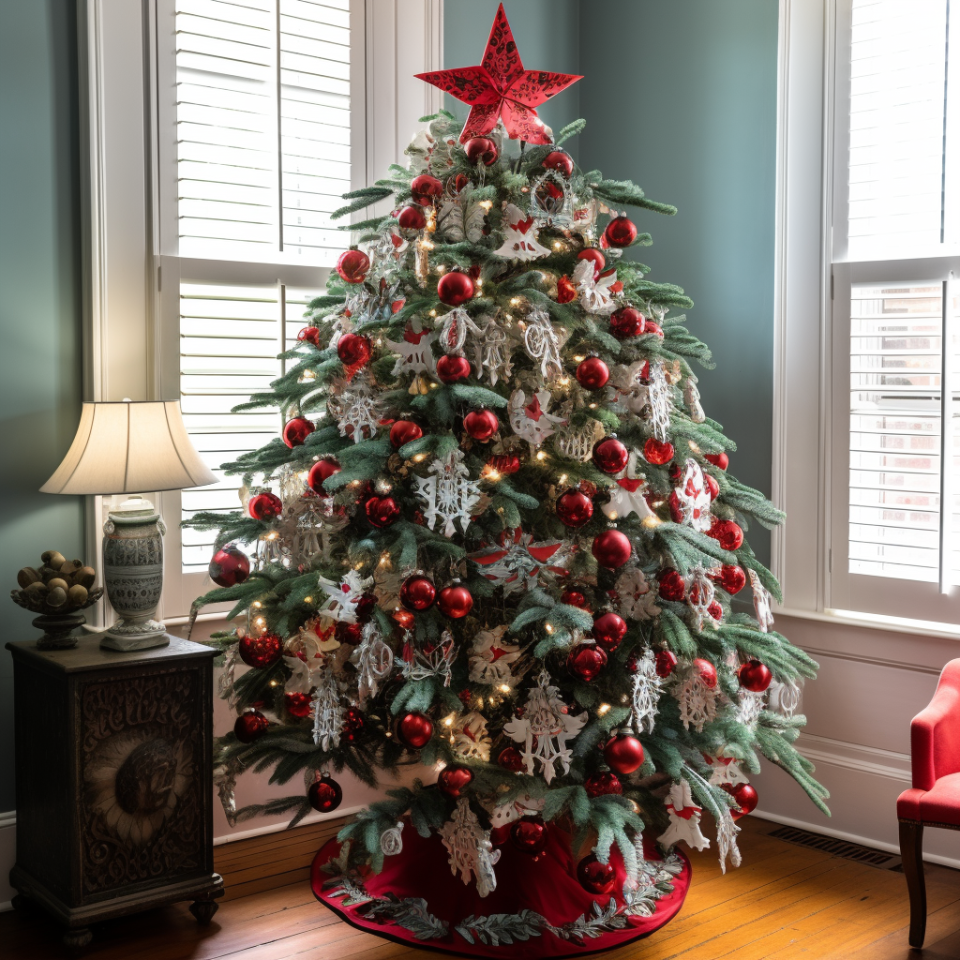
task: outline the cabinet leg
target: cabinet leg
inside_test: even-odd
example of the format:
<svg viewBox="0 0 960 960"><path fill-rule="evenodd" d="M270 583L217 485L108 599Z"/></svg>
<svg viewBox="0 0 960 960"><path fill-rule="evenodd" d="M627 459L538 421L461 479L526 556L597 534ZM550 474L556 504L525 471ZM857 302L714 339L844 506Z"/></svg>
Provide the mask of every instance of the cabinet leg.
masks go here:
<svg viewBox="0 0 960 960"><path fill-rule="evenodd" d="M219 904L214 900L197 900L190 904L189 908L199 924L206 925L210 923L215 913L217 912Z"/></svg>
<svg viewBox="0 0 960 960"><path fill-rule="evenodd" d="M88 928L67 929L62 936L62 941L65 946L72 949L77 950L83 949L90 944L93 938L92 930Z"/></svg>
<svg viewBox="0 0 960 960"><path fill-rule="evenodd" d="M908 888L910 904L910 918L909 943L911 947L921 948L925 937L926 912L925 880L923 871L922 848L923 825L919 823L905 822L901 821L899 825L899 835L903 869Z"/></svg>

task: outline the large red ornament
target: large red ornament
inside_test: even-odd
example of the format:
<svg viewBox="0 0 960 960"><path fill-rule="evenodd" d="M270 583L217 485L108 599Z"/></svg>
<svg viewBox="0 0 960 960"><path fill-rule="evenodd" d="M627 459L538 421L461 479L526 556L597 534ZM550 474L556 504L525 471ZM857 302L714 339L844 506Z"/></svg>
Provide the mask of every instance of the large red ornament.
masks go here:
<svg viewBox="0 0 960 960"><path fill-rule="evenodd" d="M727 471L729 464L729 457L724 451L717 454L705 454L704 457L707 461L716 466L722 470Z"/></svg>
<svg viewBox="0 0 960 960"><path fill-rule="evenodd" d="M395 500L390 496L385 497L373 496L366 501L365 512L371 524L379 528L383 528L389 526L399 518L401 511Z"/></svg>
<svg viewBox="0 0 960 960"><path fill-rule="evenodd" d="M512 772L519 772L525 769L525 764L522 756L516 748L512 747L506 747L498 756L497 761L500 766Z"/></svg>
<svg viewBox="0 0 960 960"><path fill-rule="evenodd" d="M582 859L577 866L577 878L582 887L588 892L596 896L607 895L613 892L616 884L616 873L614 865L601 863L593 853Z"/></svg>
<svg viewBox="0 0 960 960"><path fill-rule="evenodd" d="M241 743L248 744L258 739L266 730L269 724L267 718L257 710L249 710L238 716L234 726L234 734Z"/></svg>
<svg viewBox="0 0 960 960"><path fill-rule="evenodd" d="M547 154L543 161L543 166L545 169L552 170L559 172L563 177L568 178L572 175L574 168L574 163L570 155L563 151L555 150Z"/></svg>
<svg viewBox="0 0 960 960"><path fill-rule="evenodd" d="M252 667L259 669L267 668L277 661L282 655L283 645L282 639L277 635L272 633L265 633L258 636L245 636L240 638L238 644L238 651L243 662Z"/></svg>
<svg viewBox="0 0 960 960"><path fill-rule="evenodd" d="M442 355L437 362L437 376L443 382L449 384L468 378L471 374L471 365L465 357L450 355Z"/></svg>
<svg viewBox="0 0 960 960"><path fill-rule="evenodd" d="M629 218L621 215L611 220L607 225L603 236L609 246L621 248L630 246L635 240L637 236L637 228Z"/></svg>
<svg viewBox="0 0 960 960"><path fill-rule="evenodd" d="M545 848L548 840L547 826L541 817L534 815L527 815L513 822L510 829L510 839L514 846L521 851L535 857L539 856Z"/></svg>
<svg viewBox="0 0 960 960"><path fill-rule="evenodd" d="M612 529L604 531L595 537L592 547L592 553L600 566L610 569L615 569L625 564L631 556L632 549L629 539L619 530Z"/></svg>
<svg viewBox="0 0 960 960"><path fill-rule="evenodd" d="M417 204L408 204L400 210L397 219L397 224L402 231L413 232L420 231L426 227L426 217L421 206Z"/></svg>
<svg viewBox="0 0 960 960"><path fill-rule="evenodd" d="M417 423L407 420L398 420L391 427L389 436L392 446L396 449L423 437L423 430Z"/></svg>
<svg viewBox="0 0 960 960"><path fill-rule="evenodd" d="M580 644L572 649L567 658L567 668L572 675L584 682L592 682L599 674L607 662L607 655L601 647L595 644Z"/></svg>
<svg viewBox="0 0 960 960"><path fill-rule="evenodd" d="M713 578L728 594L734 595L740 592L745 586L747 577L742 568L738 566L725 564L721 566L719 575Z"/></svg>
<svg viewBox="0 0 960 960"><path fill-rule="evenodd" d="M328 777L323 777L309 786L307 797L312 807L322 813L331 812L339 806L342 800L342 789L336 781Z"/></svg>
<svg viewBox="0 0 960 960"><path fill-rule="evenodd" d="M556 504L556 511L559 518L566 526L576 528L582 526L590 520L594 511L593 501L579 490L568 490L559 497Z"/></svg>
<svg viewBox="0 0 960 960"><path fill-rule="evenodd" d="M597 390L606 385L609 380L610 374L609 368L605 362L598 357L588 357L579 364L576 371L576 377L579 384L587 390Z"/></svg>
<svg viewBox="0 0 960 960"><path fill-rule="evenodd" d="M491 457L485 465L503 475L511 475L518 472L522 466L519 457L515 455L502 454Z"/></svg>
<svg viewBox="0 0 960 960"><path fill-rule="evenodd" d="M645 319L640 311L630 306L625 306L614 312L610 318L610 326L611 332L616 339L624 340L639 336L644 333L645 325Z"/></svg>
<svg viewBox="0 0 960 960"><path fill-rule="evenodd" d="M297 335L298 342L308 342L319 348L320 344L320 329L314 326L308 326L301 329Z"/></svg>
<svg viewBox="0 0 960 960"><path fill-rule="evenodd" d="M464 427L467 433L474 439L481 442L485 442L491 439L497 432L499 428L499 419L493 411L488 409L482 409L469 412L464 418Z"/></svg>
<svg viewBox="0 0 960 960"><path fill-rule="evenodd" d="M523 140L533 144L550 144L551 140L534 109L582 77L540 70L532 71L524 69L510 26L501 3L494 20L481 65L442 70L416 75L421 79L437 87L472 107L460 138L461 142L491 133L501 118L509 138Z"/></svg>
<svg viewBox="0 0 960 960"><path fill-rule="evenodd" d="M291 449L303 444L306 439L315 429L314 423L303 417L297 417L288 421L284 426L282 433L282 437L285 444Z"/></svg>
<svg viewBox="0 0 960 960"><path fill-rule="evenodd" d="M307 484L311 490L321 496L329 496L324 487L324 481L341 470L340 465L335 461L328 458L324 458L314 463L309 472L307 480Z"/></svg>
<svg viewBox="0 0 960 960"><path fill-rule="evenodd" d="M340 337L337 347L338 358L348 367L361 366L368 362L372 353L372 346L370 340L365 336L352 333L347 333Z"/></svg>
<svg viewBox="0 0 960 960"><path fill-rule="evenodd" d="M758 793L750 783L740 783L735 785L731 784L723 784L722 788L733 797L739 809L733 808L729 811L735 821L752 812L758 804Z"/></svg>
<svg viewBox="0 0 960 960"><path fill-rule="evenodd" d="M446 766L440 773L437 782L439 790L447 796L453 798L459 798L463 789L474 779L474 775L467 767L456 765Z"/></svg>
<svg viewBox="0 0 960 960"><path fill-rule="evenodd" d="M620 472L627 467L629 460L629 451L621 441L614 437L607 437L596 444L593 449L592 458L594 463L602 472L612 475Z"/></svg>
<svg viewBox="0 0 960 960"><path fill-rule="evenodd" d="M707 531L707 535L717 540L721 547L728 551L735 551L743 545L743 532L739 525L731 520L715 519L710 529Z"/></svg>
<svg viewBox="0 0 960 960"><path fill-rule="evenodd" d="M678 659L675 654L668 650L658 650L655 655L655 668L657 675L664 680L672 674L678 663Z"/></svg>
<svg viewBox="0 0 960 960"><path fill-rule="evenodd" d="M298 719L303 719L310 715L312 707L312 699L309 693L296 692L294 693L284 693L284 700L285 706L289 714Z"/></svg>
<svg viewBox="0 0 960 960"><path fill-rule="evenodd" d="M458 306L471 299L475 292L475 284L469 274L458 271L452 271L443 275L438 282L437 293L440 301L450 306Z"/></svg>
<svg viewBox="0 0 960 960"><path fill-rule="evenodd" d="M703 683L707 688L712 689L716 687L718 680L717 670L713 663L708 660L701 658L697 658L692 661L693 667L697 670Z"/></svg>
<svg viewBox="0 0 960 960"><path fill-rule="evenodd" d="M436 587L430 579L422 575L414 575L407 578L400 587L399 598L405 607L412 611L422 611L428 609L433 603L436 597Z"/></svg>
<svg viewBox="0 0 960 960"><path fill-rule="evenodd" d="M423 205L432 205L443 192L443 182L429 174L420 174L411 181L411 192L416 203Z"/></svg>
<svg viewBox="0 0 960 960"><path fill-rule="evenodd" d="M441 590L437 599L438 609L446 616L452 619L459 619L465 617L471 610L474 602L472 596L467 588L459 585L451 585Z"/></svg>
<svg viewBox="0 0 960 960"><path fill-rule="evenodd" d="M598 279L605 266L606 261L604 255L598 248L592 247L587 247L580 251L577 256L577 260L591 260L594 264L594 279Z"/></svg>
<svg viewBox="0 0 960 960"><path fill-rule="evenodd" d="M283 504L279 497L268 491L252 496L248 502L248 512L253 519L264 521L270 520L280 515L283 510Z"/></svg>
<svg viewBox="0 0 960 960"><path fill-rule="evenodd" d="M347 283L355 284L363 282L370 267L369 257L359 249L353 248L341 254L336 265L336 269L340 277Z"/></svg>
<svg viewBox="0 0 960 960"><path fill-rule="evenodd" d="M209 574L214 583L222 587L230 587L244 582L250 574L250 562L248 557L233 544L227 544L215 553L208 567Z"/></svg>
<svg viewBox="0 0 960 960"><path fill-rule="evenodd" d="M595 774L585 780L584 786L587 793L591 798L605 795L621 795L623 787L620 780L614 773L608 771Z"/></svg>
<svg viewBox="0 0 960 960"><path fill-rule="evenodd" d="M486 137L475 137L470 139L463 145L467 158L472 164L476 165L482 162L486 166L490 166L497 162L499 151L495 141Z"/></svg>
<svg viewBox="0 0 960 960"><path fill-rule="evenodd" d="M642 745L638 739L626 734L620 734L611 738L605 745L603 749L604 758L608 766L615 772L622 775L627 775L634 772L644 763L644 751Z"/></svg>
<svg viewBox="0 0 960 960"><path fill-rule="evenodd" d="M763 663L756 659L750 659L739 668L738 675L739 683L743 688L752 692L761 693L769 687L772 680L772 673Z"/></svg>
<svg viewBox="0 0 960 960"><path fill-rule="evenodd" d="M614 652L622 642L628 629L626 621L616 613L608 612L602 614L595 618L591 633L596 642L608 652Z"/></svg>
<svg viewBox="0 0 960 960"><path fill-rule="evenodd" d="M669 442L662 442L652 437L645 442L643 453L645 458L650 464L661 465L668 463L673 459L675 451L673 445Z"/></svg>
<svg viewBox="0 0 960 960"><path fill-rule="evenodd" d="M412 712L404 715L397 724L397 735L402 745L412 750L422 749L430 740L433 733L433 723L425 714L417 712Z"/></svg>
<svg viewBox="0 0 960 960"><path fill-rule="evenodd" d="M576 286L568 276L564 275L557 282L557 289L556 302L560 304L569 303L576 299L577 293Z"/></svg>
<svg viewBox="0 0 960 960"><path fill-rule="evenodd" d="M684 579L678 571L673 569L666 569L661 572L658 577L659 585L659 596L664 599L670 601L678 602L684 599L686 587Z"/></svg>

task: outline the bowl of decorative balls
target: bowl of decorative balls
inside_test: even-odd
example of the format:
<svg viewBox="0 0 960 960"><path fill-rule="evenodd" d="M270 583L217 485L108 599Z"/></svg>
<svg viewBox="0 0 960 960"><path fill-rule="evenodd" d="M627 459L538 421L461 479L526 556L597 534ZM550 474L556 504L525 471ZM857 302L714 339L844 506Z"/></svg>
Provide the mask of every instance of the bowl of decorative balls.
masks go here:
<svg viewBox="0 0 960 960"><path fill-rule="evenodd" d="M17 574L19 588L12 591L11 596L15 603L39 615L32 623L45 632L38 642L38 649L67 649L77 646L78 638L72 632L86 621L81 611L98 602L103 594L103 587L95 588L96 571L81 560L67 560L59 551L49 550L42 553L40 567L24 567Z"/></svg>

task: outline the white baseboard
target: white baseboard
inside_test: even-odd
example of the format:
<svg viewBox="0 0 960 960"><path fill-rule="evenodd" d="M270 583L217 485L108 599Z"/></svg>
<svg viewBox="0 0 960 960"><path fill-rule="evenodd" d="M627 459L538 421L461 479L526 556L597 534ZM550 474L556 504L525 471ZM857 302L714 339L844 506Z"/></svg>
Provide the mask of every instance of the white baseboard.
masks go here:
<svg viewBox="0 0 960 960"><path fill-rule="evenodd" d="M215 846L221 845L253 837L282 832L288 829L286 822L279 822L215 837L213 842ZM297 826L301 826L351 816L365 809L367 805L357 805L340 809L327 814L313 813L303 818Z"/></svg>

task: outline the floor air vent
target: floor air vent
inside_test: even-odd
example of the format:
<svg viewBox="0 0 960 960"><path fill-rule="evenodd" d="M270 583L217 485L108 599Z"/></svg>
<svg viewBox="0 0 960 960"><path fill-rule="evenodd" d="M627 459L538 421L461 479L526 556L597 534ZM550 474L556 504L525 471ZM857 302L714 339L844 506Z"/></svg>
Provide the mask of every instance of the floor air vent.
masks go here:
<svg viewBox="0 0 960 960"><path fill-rule="evenodd" d="M895 854L859 845L835 838L821 835L790 827L782 827L770 833L770 837L819 850L828 854L878 868L891 870L900 868L901 858Z"/></svg>

